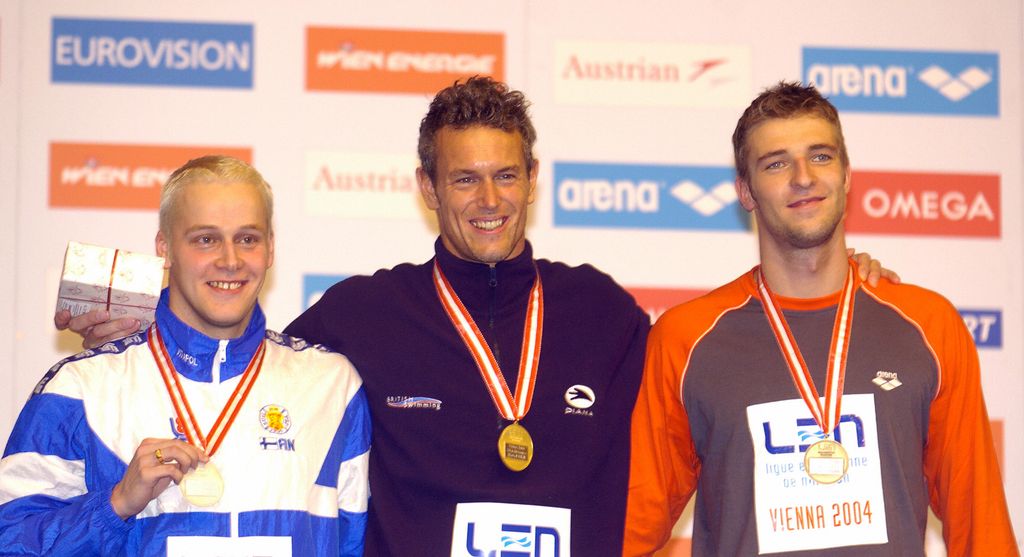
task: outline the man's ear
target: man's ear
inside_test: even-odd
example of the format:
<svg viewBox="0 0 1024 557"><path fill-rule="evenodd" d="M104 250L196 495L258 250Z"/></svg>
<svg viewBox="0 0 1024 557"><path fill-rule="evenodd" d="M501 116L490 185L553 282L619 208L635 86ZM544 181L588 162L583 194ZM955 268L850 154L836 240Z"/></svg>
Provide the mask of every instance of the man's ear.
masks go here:
<svg viewBox="0 0 1024 557"><path fill-rule="evenodd" d="M539 167L539 162L537 159L533 159L531 169L529 175L529 185L528 204L532 204L536 198L536 190Z"/></svg>
<svg viewBox="0 0 1024 557"><path fill-rule="evenodd" d="M421 195L427 207L431 210L438 210L439 204L434 186L431 179L421 166L416 169L416 177Z"/></svg>
<svg viewBox="0 0 1024 557"><path fill-rule="evenodd" d="M749 181L737 177L735 181L735 187L740 203L746 211L753 212L757 206L756 200L754 197L750 188Z"/></svg>
<svg viewBox="0 0 1024 557"><path fill-rule="evenodd" d="M155 249L157 255L164 258L164 269L170 269L171 263L169 256L169 245L162 231L158 231L155 238Z"/></svg>

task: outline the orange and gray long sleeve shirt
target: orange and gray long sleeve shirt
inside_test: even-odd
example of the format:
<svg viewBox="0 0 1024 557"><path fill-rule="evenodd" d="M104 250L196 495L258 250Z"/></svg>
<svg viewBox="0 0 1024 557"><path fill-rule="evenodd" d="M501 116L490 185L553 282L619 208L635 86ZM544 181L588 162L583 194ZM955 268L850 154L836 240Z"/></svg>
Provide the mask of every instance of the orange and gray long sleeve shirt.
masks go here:
<svg viewBox="0 0 1024 557"><path fill-rule="evenodd" d="M827 555L831 556L922 555L928 505L941 520L949 555L1019 555L1011 527L981 388L977 351L956 309L939 294L911 285L858 285L838 426L829 434L848 451L847 474L836 484L819 484L804 471L804 452L824 435L797 389L762 308L752 271L707 295L670 310L655 324L649 339L645 374L633 417L631 471L624 554L648 555L666 542L678 517L696 489L692 555ZM839 293L820 299L778 299L820 395L824 393L826 367Z"/></svg>

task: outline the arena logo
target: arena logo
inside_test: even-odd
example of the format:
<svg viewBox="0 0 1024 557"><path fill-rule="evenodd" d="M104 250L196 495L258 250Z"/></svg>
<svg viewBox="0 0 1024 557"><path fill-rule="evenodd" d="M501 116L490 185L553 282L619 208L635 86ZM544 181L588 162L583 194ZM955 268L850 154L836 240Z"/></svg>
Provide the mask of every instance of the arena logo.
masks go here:
<svg viewBox="0 0 1024 557"><path fill-rule="evenodd" d="M384 154L322 152L307 152L305 175L305 200L307 213L313 215L339 216L349 218L404 219L423 219L427 209L421 198L414 171L417 165L416 156Z"/></svg>
<svg viewBox="0 0 1024 557"><path fill-rule="evenodd" d="M990 116L999 116L999 58L997 53L931 51L819 48L805 47L803 51L803 81L813 84L841 110L880 112Z"/></svg>
<svg viewBox="0 0 1024 557"><path fill-rule="evenodd" d="M623 227L628 228L730 230L747 230L747 219L738 204L734 186L734 173L732 167L714 167L554 162L555 226Z"/></svg>
<svg viewBox="0 0 1024 557"><path fill-rule="evenodd" d="M1001 348L1003 343L1002 336L1002 312L998 310L968 309L958 309L960 314L966 326L972 335L976 346L980 348Z"/></svg>
<svg viewBox="0 0 1024 557"><path fill-rule="evenodd" d="M866 233L999 238L1001 234L1000 178L996 175L854 171L847 210L846 231L853 233Z"/></svg>
<svg viewBox="0 0 1024 557"><path fill-rule="evenodd" d="M159 205L160 189L172 171L191 159L213 153L229 155L251 163L252 155L250 148L197 146L134 145L54 142L50 144L49 207L109 209L157 209Z"/></svg>
<svg viewBox="0 0 1024 557"><path fill-rule="evenodd" d="M306 31L306 90L331 91L421 93L431 94L459 79L475 75L488 75L504 81L504 35L495 33L449 32L359 28L309 27Z"/></svg>
<svg viewBox="0 0 1024 557"><path fill-rule="evenodd" d="M645 287L626 287L627 291L633 296L638 306L645 310L648 314L652 323L656 322L664 312L675 306L705 294L709 290L703 289L655 288Z"/></svg>
<svg viewBox="0 0 1024 557"><path fill-rule="evenodd" d="M194 22L52 18L51 78L54 83L90 83L240 88L252 88L254 57L253 26L249 24L221 24Z"/></svg>
<svg viewBox="0 0 1024 557"><path fill-rule="evenodd" d="M351 275L317 274L305 274L303 277L303 290L302 311L304 311L316 303L331 286L348 278Z"/></svg>
<svg viewBox="0 0 1024 557"><path fill-rule="evenodd" d="M588 105L682 106L703 108L710 107L741 107L747 104L752 78L751 49L742 45L710 45L608 41L558 41L555 48L555 92L558 103Z"/></svg>

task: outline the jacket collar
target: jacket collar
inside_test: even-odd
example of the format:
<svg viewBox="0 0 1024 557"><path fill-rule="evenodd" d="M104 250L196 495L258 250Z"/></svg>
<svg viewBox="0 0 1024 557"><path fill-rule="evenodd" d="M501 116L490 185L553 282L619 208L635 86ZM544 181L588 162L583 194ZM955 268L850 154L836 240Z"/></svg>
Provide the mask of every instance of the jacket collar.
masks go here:
<svg viewBox="0 0 1024 557"><path fill-rule="evenodd" d="M497 263L493 268L487 264L460 259L449 251L439 237L435 242L435 258L452 287L468 310L472 313L487 312L493 296L494 307L497 312L506 309L523 311L526 299L537 275L536 267L533 260L531 244L527 241L523 252L514 258Z"/></svg>
<svg viewBox="0 0 1024 557"><path fill-rule="evenodd" d="M193 381L206 382L213 382L212 370L222 341L209 337L181 321L170 309L168 303L169 297L167 288L162 291L156 312L156 322L172 363L177 372ZM244 372L265 334L265 317L258 303L251 316L249 324L241 336L226 341L225 352L226 358L220 364L220 381L224 381Z"/></svg>

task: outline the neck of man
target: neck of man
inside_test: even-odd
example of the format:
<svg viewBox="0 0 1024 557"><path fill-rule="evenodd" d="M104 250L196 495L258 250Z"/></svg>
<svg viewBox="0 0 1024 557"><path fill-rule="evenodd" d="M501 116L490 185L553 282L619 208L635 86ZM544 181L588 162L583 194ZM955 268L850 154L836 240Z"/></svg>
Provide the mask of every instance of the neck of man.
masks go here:
<svg viewBox="0 0 1024 557"><path fill-rule="evenodd" d="M760 240L761 270L772 292L785 297L807 299L827 296L842 289L849 265L844 236L840 228L824 244L810 248L781 248L768 239Z"/></svg>

